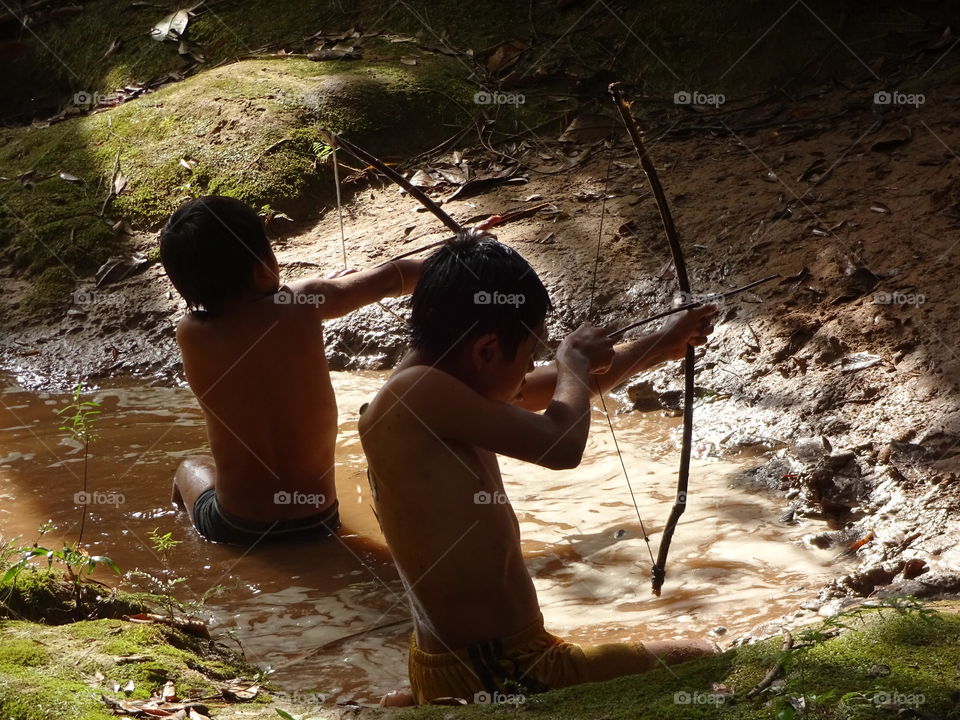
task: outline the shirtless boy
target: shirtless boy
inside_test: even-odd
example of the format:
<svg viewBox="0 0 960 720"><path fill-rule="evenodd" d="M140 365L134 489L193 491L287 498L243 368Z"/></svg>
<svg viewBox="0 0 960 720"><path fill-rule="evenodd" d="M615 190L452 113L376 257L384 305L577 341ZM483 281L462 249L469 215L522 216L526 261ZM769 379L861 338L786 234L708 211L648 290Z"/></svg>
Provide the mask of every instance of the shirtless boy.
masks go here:
<svg viewBox="0 0 960 720"><path fill-rule="evenodd" d="M337 407L324 352L322 320L341 316L384 297L410 292L418 279L422 260L402 260L332 279L308 279L281 285L278 264L257 212L234 198L208 196L186 202L170 218L160 237L160 257L170 279L186 302L189 310L177 326L176 337L181 350L186 377L203 410L212 456L191 456L180 465L174 480L174 501L185 506L197 530L208 540L248 546L267 539L302 540L329 536L340 526L334 475L334 454L337 431Z"/></svg>
<svg viewBox="0 0 960 720"><path fill-rule="evenodd" d="M692 641L611 644L583 648L546 633L535 589L522 557L518 522L506 497L497 459L498 453L553 469L573 468L579 465L589 431L591 395L651 366L684 356L686 346L706 343L716 306L705 306L686 312L660 331L614 347L601 329L584 324L562 341L553 364L533 370L534 352L542 345L549 299L541 280L520 255L491 238L447 245L428 258L413 296L412 351L371 403L358 423L378 516L410 601L414 622L407 669L416 703L449 696L473 700L477 693L528 693L644 672L662 663L677 663L715 651L712 643Z"/></svg>

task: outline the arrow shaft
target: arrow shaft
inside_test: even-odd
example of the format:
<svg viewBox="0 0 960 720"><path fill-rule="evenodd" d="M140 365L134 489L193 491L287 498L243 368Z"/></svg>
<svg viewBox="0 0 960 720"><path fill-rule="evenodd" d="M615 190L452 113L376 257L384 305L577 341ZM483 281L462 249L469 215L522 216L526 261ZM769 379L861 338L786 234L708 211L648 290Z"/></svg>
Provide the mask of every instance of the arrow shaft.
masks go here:
<svg viewBox="0 0 960 720"><path fill-rule="evenodd" d="M674 314L698 307L704 304L726 299L782 276L777 273L732 290L707 296L703 300L687 303L655 314L646 318L631 323L624 327L609 333L608 337L615 339L620 337L628 331Z"/></svg>
<svg viewBox="0 0 960 720"><path fill-rule="evenodd" d="M433 200L420 189L412 184L398 172L364 150L344 139L331 133L331 139L334 144L342 147L357 158L373 167L405 190L431 212L452 231L458 235L464 232L464 228L449 215Z"/></svg>

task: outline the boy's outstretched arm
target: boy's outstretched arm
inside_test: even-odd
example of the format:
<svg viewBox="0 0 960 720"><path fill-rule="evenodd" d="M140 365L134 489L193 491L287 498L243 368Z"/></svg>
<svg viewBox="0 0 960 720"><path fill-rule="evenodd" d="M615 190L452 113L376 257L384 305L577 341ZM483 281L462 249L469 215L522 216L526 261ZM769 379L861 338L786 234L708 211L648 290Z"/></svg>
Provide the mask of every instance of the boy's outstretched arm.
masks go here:
<svg viewBox="0 0 960 720"><path fill-rule="evenodd" d="M309 304L316 306L324 318L339 317L389 296L396 296L411 293L419 280L423 259L406 258L389 262L375 268L354 272L331 278L317 278L292 282L287 286L295 293L323 298Z"/></svg>
<svg viewBox="0 0 960 720"><path fill-rule="evenodd" d="M557 356L561 361L556 377L554 392L543 414L532 413L511 404L487 398L447 373L431 367L415 366L399 372L391 380L390 386L394 399L437 437L452 442L451 447L473 446L553 469L572 468L579 464L587 438L591 419L587 378L593 372L603 371L608 367L613 355L612 343L601 329L584 324L566 338L558 350Z"/></svg>
<svg viewBox="0 0 960 720"><path fill-rule="evenodd" d="M705 344L713 330L713 321L717 311L717 305L704 305L681 314L672 322L659 331L646 334L631 342L619 344L615 348L615 355L608 371L591 377L588 382L591 393L605 392L631 376L669 360L681 359L685 354L687 345L699 346ZM537 412L547 407L557 380L557 367L558 360L552 363L535 369L526 375L526 381L515 404L520 407Z"/></svg>

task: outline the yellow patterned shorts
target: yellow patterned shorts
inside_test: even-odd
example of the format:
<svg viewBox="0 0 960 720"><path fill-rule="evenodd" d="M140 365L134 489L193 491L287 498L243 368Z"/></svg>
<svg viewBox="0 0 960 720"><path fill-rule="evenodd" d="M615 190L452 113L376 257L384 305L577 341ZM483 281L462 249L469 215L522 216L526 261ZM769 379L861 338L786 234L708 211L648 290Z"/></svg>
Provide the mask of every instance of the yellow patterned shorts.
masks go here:
<svg viewBox="0 0 960 720"><path fill-rule="evenodd" d="M417 648L414 633L410 639L408 673L416 703L427 703L442 697L464 698L469 702L523 702L523 696L576 684L601 681L626 675L643 673L657 666L660 660L639 642L605 644L587 647L564 641L544 630L542 616L537 621L514 635L446 653L427 653Z"/></svg>

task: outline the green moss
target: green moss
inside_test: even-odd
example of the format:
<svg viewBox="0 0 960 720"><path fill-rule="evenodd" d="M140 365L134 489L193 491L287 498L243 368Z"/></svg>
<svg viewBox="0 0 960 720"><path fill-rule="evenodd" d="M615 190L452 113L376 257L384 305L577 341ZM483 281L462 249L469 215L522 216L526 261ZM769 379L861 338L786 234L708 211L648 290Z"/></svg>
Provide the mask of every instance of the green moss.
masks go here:
<svg viewBox="0 0 960 720"><path fill-rule="evenodd" d="M207 641L161 624L137 624L114 620L98 620L51 627L26 622L0 621L0 717L28 720L55 718L98 718L111 717L99 695L146 699L170 679L184 697L215 696L219 693L219 680L250 675L255 672L238 657ZM132 681L135 689L128 693L112 692L114 684L125 686Z"/></svg>
<svg viewBox="0 0 960 720"><path fill-rule="evenodd" d="M30 299L31 308L61 307L77 277L86 276L123 246L101 211L111 218L122 217L143 228L155 229L185 197L214 193L232 195L256 207L268 205L299 219L315 210L333 194L329 165L319 164L313 146L325 128L344 133L380 153L384 137L393 137L392 152L420 151L443 138L444 122L463 115L444 97L466 97L469 88L456 77L453 61L440 57L429 67L367 67L354 63L318 63L301 59L249 60L213 69L113 109L64 121L50 127L0 130L0 174L12 179L27 173L23 181L9 180L0 213L6 221L0 244L15 267L34 273L45 272ZM127 180L120 195L105 202L116 168ZM411 129L399 140L389 130L398 126Z"/></svg>
<svg viewBox="0 0 960 720"><path fill-rule="evenodd" d="M48 653L42 646L31 640L15 638L0 646L0 667L31 667L42 666L48 662Z"/></svg>
<svg viewBox="0 0 960 720"><path fill-rule="evenodd" d="M781 658L782 638L774 638L695 662L603 683L583 685L530 697L517 709L510 707L471 706L456 709L456 718L498 717L520 713L527 719L563 718L567 720L587 720L720 718L758 720L776 717L789 700L804 699L809 717L842 719L895 717L898 709L877 705L887 699L898 700L931 717L956 717L958 682L956 670L960 665L960 618L953 614L921 611L914 607L849 614L841 619L847 629L839 636L827 639L821 632L795 631L796 649L787 655L783 689L766 691L752 699L745 696ZM451 717L450 707L422 707L400 713L403 720L439 720ZM720 699L716 692L720 685L736 695Z"/></svg>
<svg viewBox="0 0 960 720"><path fill-rule="evenodd" d="M30 567L21 571L14 578L0 583L0 617L40 621L51 624L68 623L81 618L118 617L148 610L152 606L145 597L106 589L95 583L81 582L79 586L64 580L62 573L55 569Z"/></svg>
<svg viewBox="0 0 960 720"><path fill-rule="evenodd" d="M733 720L759 720L777 716L791 702L805 702L809 717L842 720L893 717L897 709L878 704L888 698L932 717L955 718L960 660L960 619L954 606L940 604L940 611L905 600L896 605L850 611L819 626L794 631L794 649L783 654L781 638L772 638L697 661L603 683L582 685L530 697L520 706L419 707L390 715L406 720L501 717L520 713L531 720L562 718L566 720L726 718ZM111 618L54 626L0 619L0 718L108 718L99 694L116 695L110 688L134 683L130 698L147 698L170 679L184 696L217 696L221 681L236 677L252 677L256 671L222 646L163 624L141 624ZM274 707L313 717L336 717L337 710L302 708L291 702L274 702L264 693L255 704L243 705L238 714L218 713L223 719L274 717ZM781 658L785 662L781 683L751 699L746 695ZM31 579L36 593L49 592L50 573ZM380 717L375 710L361 716Z"/></svg>

